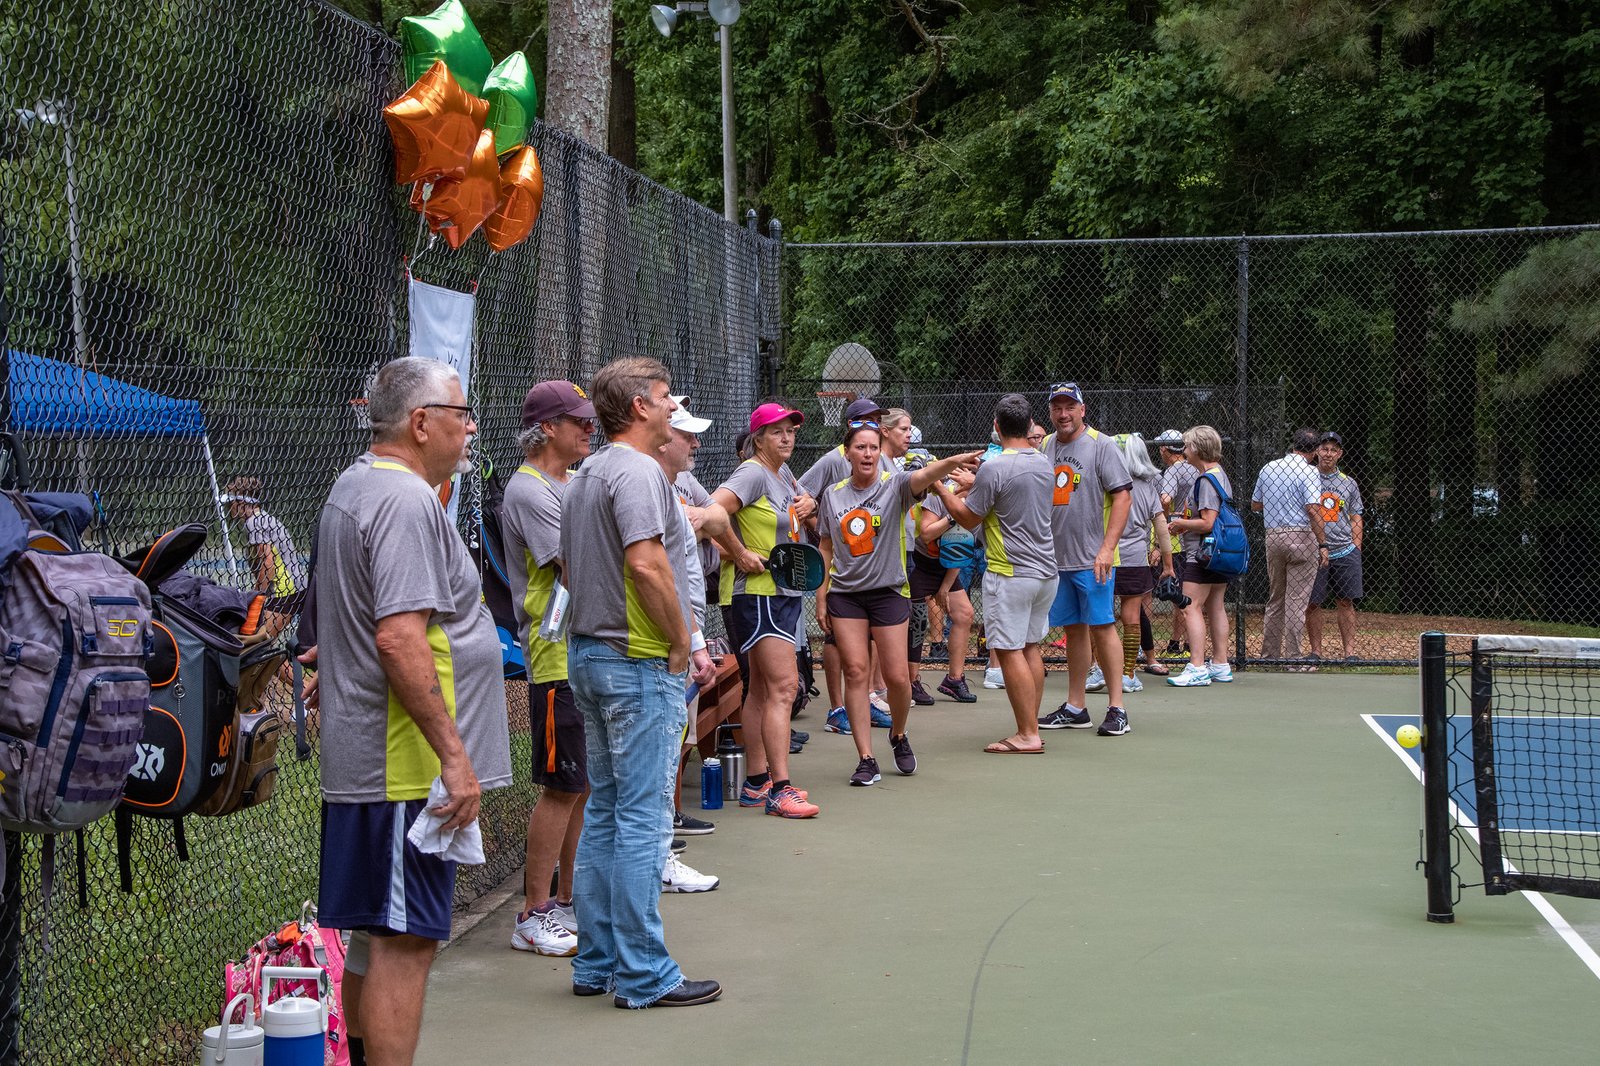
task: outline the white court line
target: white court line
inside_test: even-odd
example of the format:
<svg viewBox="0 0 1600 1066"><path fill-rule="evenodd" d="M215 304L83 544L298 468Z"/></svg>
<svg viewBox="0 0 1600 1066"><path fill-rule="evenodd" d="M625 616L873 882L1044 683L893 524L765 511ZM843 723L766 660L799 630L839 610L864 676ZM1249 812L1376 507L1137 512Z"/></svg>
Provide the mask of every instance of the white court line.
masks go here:
<svg viewBox="0 0 1600 1066"><path fill-rule="evenodd" d="M1536 910L1577 955L1581 961L1596 977L1600 979L1600 954L1577 933L1541 892L1520 890ZM1360 716L1400 759L1420 784L1423 779L1421 766L1405 751L1388 731L1376 722L1374 715L1365 713ZM1481 848L1476 823L1465 817L1452 799L1449 804L1451 816L1467 833L1475 845ZM1506 869L1517 873L1508 863Z"/></svg>

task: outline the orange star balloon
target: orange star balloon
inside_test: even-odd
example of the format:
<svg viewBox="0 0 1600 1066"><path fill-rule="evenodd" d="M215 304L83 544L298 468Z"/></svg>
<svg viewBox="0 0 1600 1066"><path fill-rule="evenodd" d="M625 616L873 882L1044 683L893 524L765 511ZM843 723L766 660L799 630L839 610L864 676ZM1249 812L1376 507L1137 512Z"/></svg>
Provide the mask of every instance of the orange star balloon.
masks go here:
<svg viewBox="0 0 1600 1066"><path fill-rule="evenodd" d="M544 190L542 172L537 154L531 146L524 146L511 155L500 171L501 200L497 209L484 224L485 238L495 252L504 251L523 241L531 232L540 212Z"/></svg>
<svg viewBox="0 0 1600 1066"><path fill-rule="evenodd" d="M445 238L452 248L459 249L496 209L500 198L500 177L493 130L481 130L464 175L459 178L446 178L434 183L433 191L425 206L426 215L431 229Z"/></svg>
<svg viewBox="0 0 1600 1066"><path fill-rule="evenodd" d="M384 108L384 117L394 144L397 182L436 181L441 178L459 178L464 175L488 115L488 102L461 89L442 60L435 62L408 90Z"/></svg>

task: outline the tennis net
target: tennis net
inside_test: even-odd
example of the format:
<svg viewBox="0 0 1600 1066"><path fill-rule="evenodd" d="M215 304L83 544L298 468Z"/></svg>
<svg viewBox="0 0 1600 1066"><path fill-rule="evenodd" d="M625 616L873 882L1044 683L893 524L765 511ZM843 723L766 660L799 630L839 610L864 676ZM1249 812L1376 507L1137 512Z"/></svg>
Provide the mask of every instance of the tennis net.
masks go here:
<svg viewBox="0 0 1600 1066"><path fill-rule="evenodd" d="M1600 639L1483 635L1472 638L1470 652L1451 655L1441 634L1423 636L1422 672L1425 790L1425 859L1430 881L1430 918L1448 921L1449 897L1435 894L1434 878L1448 875L1450 820L1477 848L1487 894L1495 895L1523 889L1600 899L1600 644Z"/></svg>

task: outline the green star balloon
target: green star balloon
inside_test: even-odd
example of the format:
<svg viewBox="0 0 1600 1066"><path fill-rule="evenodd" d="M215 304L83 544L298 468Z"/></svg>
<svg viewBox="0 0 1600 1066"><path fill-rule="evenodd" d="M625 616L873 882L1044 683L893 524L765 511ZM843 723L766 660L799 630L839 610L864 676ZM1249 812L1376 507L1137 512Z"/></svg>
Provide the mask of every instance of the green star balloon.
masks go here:
<svg viewBox="0 0 1600 1066"><path fill-rule="evenodd" d="M435 61L443 60L458 84L471 95L480 96L493 62L488 49L460 0L448 0L427 16L409 16L401 20L401 33L404 49L404 60L408 84L413 83L427 71Z"/></svg>
<svg viewBox="0 0 1600 1066"><path fill-rule="evenodd" d="M537 91L529 65L523 53L519 51L511 54L494 67L484 84L483 97L489 101L487 128L495 133L496 153L503 155L524 143L530 123L536 112Z"/></svg>

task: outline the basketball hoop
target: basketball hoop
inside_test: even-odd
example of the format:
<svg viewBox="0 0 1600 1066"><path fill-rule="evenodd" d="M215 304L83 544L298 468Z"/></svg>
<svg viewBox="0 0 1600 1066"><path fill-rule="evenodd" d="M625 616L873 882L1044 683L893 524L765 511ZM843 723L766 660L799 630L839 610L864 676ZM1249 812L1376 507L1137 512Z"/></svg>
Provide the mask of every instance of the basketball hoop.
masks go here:
<svg viewBox="0 0 1600 1066"><path fill-rule="evenodd" d="M857 397L857 393L853 391L820 391L816 393L825 426L835 427L841 424L842 415L846 405Z"/></svg>
<svg viewBox="0 0 1600 1066"><path fill-rule="evenodd" d="M360 429L364 431L370 431L371 425L368 410L368 401L366 397L359 397L348 401Z"/></svg>

